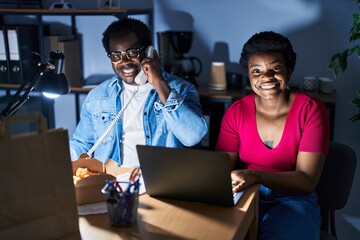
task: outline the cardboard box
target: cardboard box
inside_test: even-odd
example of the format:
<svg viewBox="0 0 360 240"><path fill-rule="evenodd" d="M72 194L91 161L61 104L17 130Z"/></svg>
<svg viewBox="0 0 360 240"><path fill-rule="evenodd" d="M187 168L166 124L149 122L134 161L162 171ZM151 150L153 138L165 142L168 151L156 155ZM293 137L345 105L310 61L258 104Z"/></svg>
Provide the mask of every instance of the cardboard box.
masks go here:
<svg viewBox="0 0 360 240"><path fill-rule="evenodd" d="M105 185L106 180L114 180L119 175L129 170L127 169L118 167L117 163L111 159L106 162L105 165L100 161L96 159L79 158L78 160L72 162L73 175L75 175L76 169L80 167L85 168L85 167L92 171L101 173L96 175L91 175L78 181L75 185L75 192L77 205L87 204L101 202L105 200L105 198L101 190Z"/></svg>

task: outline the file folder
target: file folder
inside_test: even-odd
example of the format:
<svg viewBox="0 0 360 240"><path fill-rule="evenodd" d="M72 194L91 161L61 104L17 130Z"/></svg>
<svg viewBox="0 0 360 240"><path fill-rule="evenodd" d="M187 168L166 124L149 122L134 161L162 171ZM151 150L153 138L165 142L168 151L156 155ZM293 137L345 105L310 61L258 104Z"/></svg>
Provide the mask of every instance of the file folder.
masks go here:
<svg viewBox="0 0 360 240"><path fill-rule="evenodd" d="M1 28L0 31L0 83L10 83L9 66L7 59L7 39L5 31Z"/></svg>
<svg viewBox="0 0 360 240"><path fill-rule="evenodd" d="M28 81L32 77L36 70L38 61L39 59L31 52L35 52L39 53L39 42L37 26L33 25L19 25L17 26L7 26L7 35L9 48L9 65L10 79L11 83L16 84L20 84L25 81Z"/></svg>
<svg viewBox="0 0 360 240"><path fill-rule="evenodd" d="M7 29L7 35L9 47L8 49L9 51L9 66L11 83L21 83L20 61L20 55L19 51L17 35L17 31L14 29Z"/></svg>

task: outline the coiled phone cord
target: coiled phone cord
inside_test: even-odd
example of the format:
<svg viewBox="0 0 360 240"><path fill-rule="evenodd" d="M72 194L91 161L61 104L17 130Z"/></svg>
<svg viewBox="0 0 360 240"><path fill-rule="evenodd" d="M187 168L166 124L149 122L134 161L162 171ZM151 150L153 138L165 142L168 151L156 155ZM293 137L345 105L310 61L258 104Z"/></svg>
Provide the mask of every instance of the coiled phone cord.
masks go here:
<svg viewBox="0 0 360 240"><path fill-rule="evenodd" d="M87 153L88 156L90 157L95 150L101 143L104 139L109 133L114 126L116 122L120 119L123 114L124 111L130 103L138 91L139 89L139 85L132 93L132 95L128 102L127 102L125 106L122 107L122 108L111 123L110 124L103 134L101 136L96 142L93 146Z"/></svg>

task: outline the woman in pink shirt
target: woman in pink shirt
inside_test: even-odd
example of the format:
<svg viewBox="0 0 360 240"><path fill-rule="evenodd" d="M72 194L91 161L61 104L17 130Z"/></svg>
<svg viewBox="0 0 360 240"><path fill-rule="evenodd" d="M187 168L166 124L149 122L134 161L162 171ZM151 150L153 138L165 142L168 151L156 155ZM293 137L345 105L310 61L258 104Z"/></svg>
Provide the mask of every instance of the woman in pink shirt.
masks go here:
<svg viewBox="0 0 360 240"><path fill-rule="evenodd" d="M248 75L253 93L234 102L228 109L223 118L217 144L215 150L229 152L235 169L241 163L242 169L233 170L231 177L234 183L233 192L238 191L252 184L260 184L260 200L259 239L320 239L320 228L321 218L315 188L318 182L329 147L330 136L328 115L325 106L317 99L300 92L291 92L287 86L296 63L296 55L289 40L280 34L272 32L262 32L254 35L245 43L241 55L240 63L243 69Z"/></svg>

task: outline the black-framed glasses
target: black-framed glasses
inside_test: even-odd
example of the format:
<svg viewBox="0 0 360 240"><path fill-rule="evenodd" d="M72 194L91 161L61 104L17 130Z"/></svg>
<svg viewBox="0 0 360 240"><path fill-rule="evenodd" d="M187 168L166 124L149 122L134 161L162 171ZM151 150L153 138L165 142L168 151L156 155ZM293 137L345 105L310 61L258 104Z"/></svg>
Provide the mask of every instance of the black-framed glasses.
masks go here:
<svg viewBox="0 0 360 240"><path fill-rule="evenodd" d="M107 55L111 60L114 63L121 62L123 59L123 55L125 55L129 60L133 60L138 58L140 55L140 51L144 49L146 47L142 47L140 48L131 48L125 51L116 51L112 52Z"/></svg>

